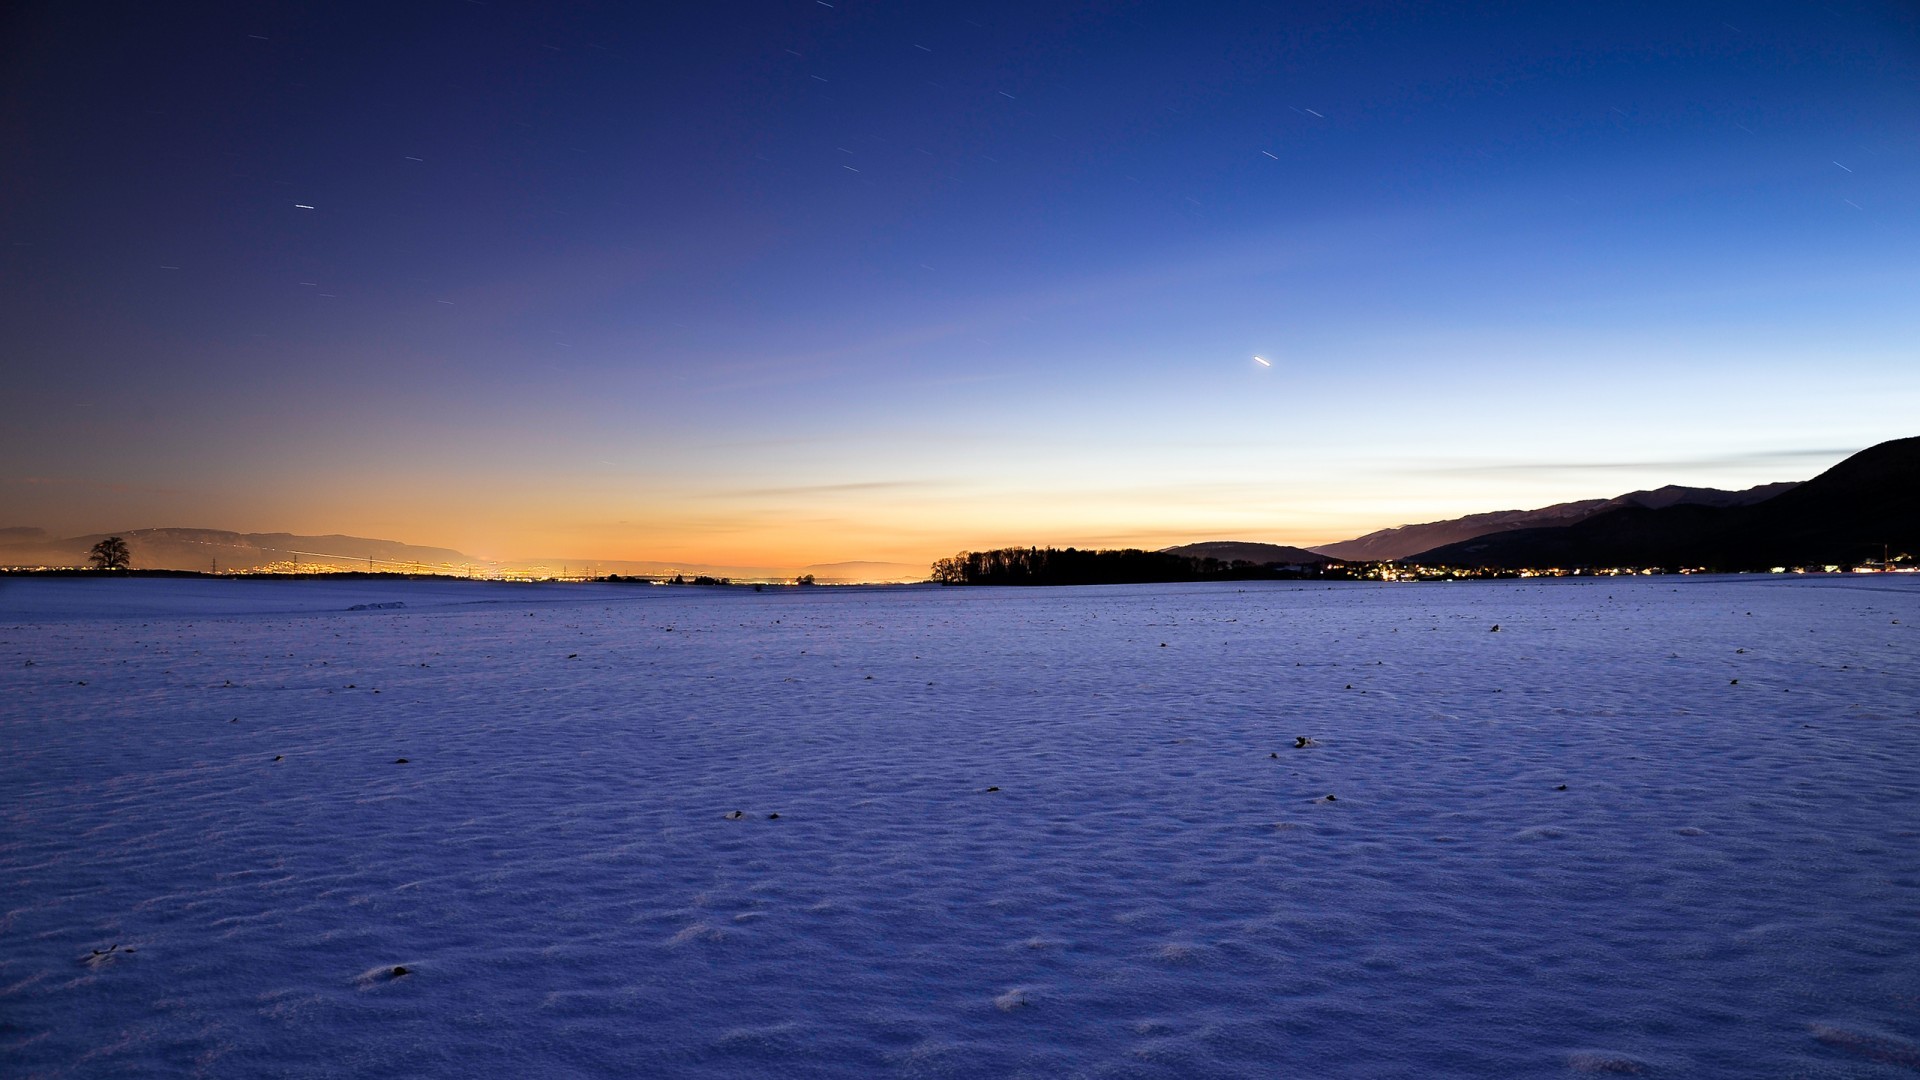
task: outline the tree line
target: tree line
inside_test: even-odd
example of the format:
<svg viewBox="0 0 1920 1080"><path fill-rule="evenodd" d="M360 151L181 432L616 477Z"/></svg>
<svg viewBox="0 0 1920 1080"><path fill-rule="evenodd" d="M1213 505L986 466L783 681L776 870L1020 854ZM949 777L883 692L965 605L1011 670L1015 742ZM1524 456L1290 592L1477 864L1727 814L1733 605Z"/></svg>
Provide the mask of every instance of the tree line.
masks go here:
<svg viewBox="0 0 1920 1080"><path fill-rule="evenodd" d="M1242 561L1232 562L1138 549L1088 550L1029 547L962 553L935 561L930 577L943 585L1085 585L1286 578L1315 576L1315 572Z"/></svg>

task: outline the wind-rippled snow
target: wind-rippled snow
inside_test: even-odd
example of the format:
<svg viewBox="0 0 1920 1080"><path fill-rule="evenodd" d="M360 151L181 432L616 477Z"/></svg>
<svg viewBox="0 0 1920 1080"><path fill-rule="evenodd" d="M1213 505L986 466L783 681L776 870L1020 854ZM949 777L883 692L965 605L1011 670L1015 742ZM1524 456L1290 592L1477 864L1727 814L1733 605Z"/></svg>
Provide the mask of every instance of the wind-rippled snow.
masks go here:
<svg viewBox="0 0 1920 1080"><path fill-rule="evenodd" d="M1177 1077L1567 1075L1913 1077L1920 1055L1920 582L1856 578L1632 579L1391 586L1279 584L1058 589L701 590L612 585L12 579L0 587L0 1065L8 1076Z"/></svg>

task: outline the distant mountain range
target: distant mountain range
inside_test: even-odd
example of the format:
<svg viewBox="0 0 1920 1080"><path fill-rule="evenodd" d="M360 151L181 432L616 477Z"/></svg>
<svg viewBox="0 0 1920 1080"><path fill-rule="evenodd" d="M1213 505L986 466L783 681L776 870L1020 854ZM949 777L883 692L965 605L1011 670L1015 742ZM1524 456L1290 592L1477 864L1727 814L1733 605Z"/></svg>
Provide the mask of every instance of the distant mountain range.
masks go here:
<svg viewBox="0 0 1920 1080"><path fill-rule="evenodd" d="M747 580L779 580L810 574L823 583L925 581L926 566L885 562L845 562L786 567L559 558L522 560L507 564L475 557L456 550L355 536L252 533L186 528L149 528L115 532L129 544L135 568L232 572L318 566L341 570L486 576L503 569L551 574L574 574L659 576L677 573ZM0 566L84 566L93 545L110 534L58 537L38 528L0 527Z"/></svg>
<svg viewBox="0 0 1920 1080"><path fill-rule="evenodd" d="M1308 565L1316 561L1394 562L1501 569L1564 567L1707 567L1726 570L1857 563L1882 557L1883 551L1920 557L1920 441L1919 437L1885 442L1854 455L1810 481L1771 483L1737 491L1669 485L1608 498L1561 503L1533 510L1506 510L1386 529L1310 549L1234 541L1203 542L1164 549L1175 554L1268 564Z"/></svg>
<svg viewBox="0 0 1920 1080"><path fill-rule="evenodd" d="M343 535L300 535L285 533L248 533L192 528L144 528L115 533L126 541L139 568L230 571L257 570L280 564L322 565L345 570L366 569L389 572L461 573L466 566L480 568L489 564L455 550ZM33 528L0 528L0 565L85 566L90 548L109 534L61 538Z"/></svg>
<svg viewBox="0 0 1920 1080"><path fill-rule="evenodd" d="M1678 505L1725 507L1747 505L1764 501L1797 486L1796 482L1778 482L1738 491L1668 485L1657 489L1632 492L1609 499L1594 499L1556 504L1533 510L1503 510L1429 523L1400 526L1370 533L1360 537L1314 548L1321 555L1348 562L1381 562L1398 560L1430 550L1502 532L1544 528L1564 528L1605 513L1624 508L1660 509Z"/></svg>
<svg viewBox="0 0 1920 1080"><path fill-rule="evenodd" d="M1566 526L1527 528L1486 534L1418 552L1403 560L1422 564L1503 568L1640 566L1701 567L1723 570L1757 570L1774 566L1849 565L1891 554L1920 555L1920 436L1883 443L1851 456L1815 478L1762 501L1735 504L1683 503L1658 506L1629 505L1594 514Z"/></svg>

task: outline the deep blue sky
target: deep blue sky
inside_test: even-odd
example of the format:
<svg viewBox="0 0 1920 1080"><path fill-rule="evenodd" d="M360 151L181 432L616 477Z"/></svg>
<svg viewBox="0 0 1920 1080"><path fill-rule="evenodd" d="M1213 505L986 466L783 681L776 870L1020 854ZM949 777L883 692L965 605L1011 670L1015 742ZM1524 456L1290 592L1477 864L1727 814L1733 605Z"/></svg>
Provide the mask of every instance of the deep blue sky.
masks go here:
<svg viewBox="0 0 1920 1080"><path fill-rule="evenodd" d="M1389 524L1678 483L1732 486L1808 476L1863 445L1920 431L1920 15L1908 4L882 4L835 2L549 5L434 0L386 5L37 5L4 15L0 263L0 523L71 532L164 525L370 533L501 557L536 554L763 562L919 558L1005 543L1143 544L1221 538L1323 543Z"/></svg>

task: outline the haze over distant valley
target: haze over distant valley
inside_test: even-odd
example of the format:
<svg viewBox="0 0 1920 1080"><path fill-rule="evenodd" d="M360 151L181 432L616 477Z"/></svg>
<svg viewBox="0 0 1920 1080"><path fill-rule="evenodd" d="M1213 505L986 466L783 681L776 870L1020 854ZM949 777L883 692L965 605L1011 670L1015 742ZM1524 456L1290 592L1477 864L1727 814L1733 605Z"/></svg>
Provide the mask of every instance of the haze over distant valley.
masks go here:
<svg viewBox="0 0 1920 1080"><path fill-rule="evenodd" d="M1750 569L1765 563L1856 563L1875 554L1913 559L1920 549L1920 437L1890 441L1852 455L1808 482L1780 481L1735 491L1673 485L1522 511L1494 511L1450 520L1395 527L1312 549L1250 541L1205 541L1163 548L1162 553L1223 564L1308 568L1335 562L1422 561L1441 565L1510 568L1557 566L1713 566ZM853 561L781 567L584 559L525 559L507 563L478 560L454 550L340 535L242 534L214 530L144 529L124 533L142 568L220 571L293 571L357 570L472 576L588 577L693 575L753 581L811 578L821 583L926 581L928 569L911 564ZM0 565L79 566L103 535L56 539L39 528L11 527L0 531Z"/></svg>

